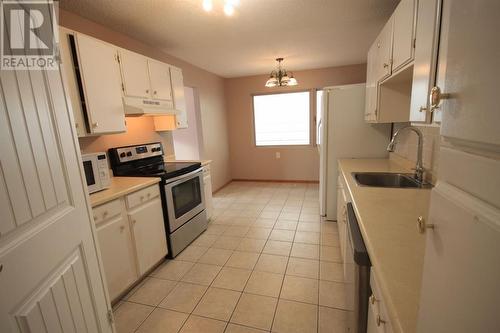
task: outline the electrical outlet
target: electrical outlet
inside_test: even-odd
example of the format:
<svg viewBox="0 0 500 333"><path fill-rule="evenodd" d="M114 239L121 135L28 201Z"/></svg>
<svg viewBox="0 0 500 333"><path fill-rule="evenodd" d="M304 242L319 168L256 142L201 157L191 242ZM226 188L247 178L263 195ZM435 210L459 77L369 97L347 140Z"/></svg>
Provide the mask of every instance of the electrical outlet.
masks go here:
<svg viewBox="0 0 500 333"><path fill-rule="evenodd" d="M276 159L280 159L281 155L280 152L276 152L275 157L276 155Z"/></svg>

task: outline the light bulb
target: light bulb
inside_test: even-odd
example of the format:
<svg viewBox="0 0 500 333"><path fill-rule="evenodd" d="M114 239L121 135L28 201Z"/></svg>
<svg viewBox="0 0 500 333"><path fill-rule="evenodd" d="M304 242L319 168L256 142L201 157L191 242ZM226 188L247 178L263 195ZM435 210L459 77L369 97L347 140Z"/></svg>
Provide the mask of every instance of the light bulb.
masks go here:
<svg viewBox="0 0 500 333"><path fill-rule="evenodd" d="M203 1L202 5L204 10L208 12L209 12L213 9L213 5L212 0L203 0Z"/></svg>
<svg viewBox="0 0 500 333"><path fill-rule="evenodd" d="M232 16L234 13L234 7L231 3L227 2L224 6L224 13L228 16Z"/></svg>

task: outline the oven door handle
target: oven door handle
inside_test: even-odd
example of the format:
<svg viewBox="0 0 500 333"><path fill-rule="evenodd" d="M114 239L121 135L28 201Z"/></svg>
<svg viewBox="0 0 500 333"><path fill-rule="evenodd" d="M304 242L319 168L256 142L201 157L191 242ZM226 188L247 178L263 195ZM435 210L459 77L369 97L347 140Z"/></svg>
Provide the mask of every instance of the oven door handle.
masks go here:
<svg viewBox="0 0 500 333"><path fill-rule="evenodd" d="M191 178L189 177L198 173L202 173L203 169L204 168L199 168L186 174L181 175L174 178L168 179L166 180L165 184L170 186L174 186L176 185L171 183L180 182L189 178Z"/></svg>

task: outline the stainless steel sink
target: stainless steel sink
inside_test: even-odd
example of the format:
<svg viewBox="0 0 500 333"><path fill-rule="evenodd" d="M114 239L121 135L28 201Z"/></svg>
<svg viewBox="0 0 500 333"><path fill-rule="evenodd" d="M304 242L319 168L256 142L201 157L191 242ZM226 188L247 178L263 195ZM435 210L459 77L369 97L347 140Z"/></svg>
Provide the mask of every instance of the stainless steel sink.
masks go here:
<svg viewBox="0 0 500 333"><path fill-rule="evenodd" d="M427 183L422 183L415 179L413 174L393 173L367 172L353 172L352 174L358 185L363 186L374 187L397 188L428 188L432 186Z"/></svg>

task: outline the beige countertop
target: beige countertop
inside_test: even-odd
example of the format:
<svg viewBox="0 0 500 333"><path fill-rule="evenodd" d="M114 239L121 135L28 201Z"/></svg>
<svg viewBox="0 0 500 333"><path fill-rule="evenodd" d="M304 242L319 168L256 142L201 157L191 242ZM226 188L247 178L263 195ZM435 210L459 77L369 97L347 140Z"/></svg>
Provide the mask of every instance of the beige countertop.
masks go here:
<svg viewBox="0 0 500 333"><path fill-rule="evenodd" d="M166 158L165 161L166 162L200 162L202 166L204 166L208 165L213 161L211 160L183 160L168 158Z"/></svg>
<svg viewBox="0 0 500 333"><path fill-rule="evenodd" d="M364 240L387 308L390 321L395 332L415 332L417 322L425 247L425 236L417 231L417 219L420 215L427 216L431 189L406 189L363 187L358 186L352 176L351 172L362 171L387 172L412 172L388 159L344 159L339 161L339 166L348 188Z"/></svg>
<svg viewBox="0 0 500 333"><path fill-rule="evenodd" d="M153 177L111 177L111 186L107 189L97 192L90 194L90 198L91 206L95 207L125 195L136 191L154 184L160 182L161 178Z"/></svg>

